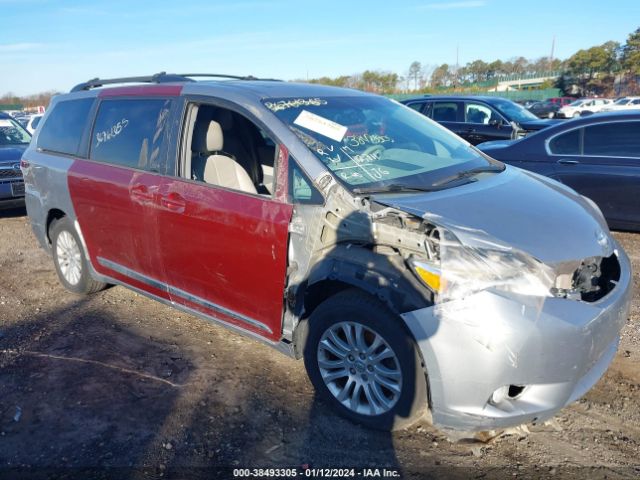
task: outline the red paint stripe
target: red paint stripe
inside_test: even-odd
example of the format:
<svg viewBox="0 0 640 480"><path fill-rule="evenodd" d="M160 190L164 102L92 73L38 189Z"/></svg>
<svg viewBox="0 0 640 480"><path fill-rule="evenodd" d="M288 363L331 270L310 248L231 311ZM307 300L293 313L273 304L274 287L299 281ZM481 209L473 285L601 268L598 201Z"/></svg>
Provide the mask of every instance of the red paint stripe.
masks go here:
<svg viewBox="0 0 640 480"><path fill-rule="evenodd" d="M98 97L136 96L180 96L183 86L181 85L141 85L139 86L128 86L118 87L101 90Z"/></svg>

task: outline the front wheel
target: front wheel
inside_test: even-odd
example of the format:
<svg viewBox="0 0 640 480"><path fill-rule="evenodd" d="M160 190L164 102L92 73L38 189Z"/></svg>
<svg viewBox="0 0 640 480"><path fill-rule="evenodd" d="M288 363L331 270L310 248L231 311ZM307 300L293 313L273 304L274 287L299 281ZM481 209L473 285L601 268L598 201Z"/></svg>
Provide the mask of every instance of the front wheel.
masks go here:
<svg viewBox="0 0 640 480"><path fill-rule="evenodd" d="M77 294L88 294L96 292L105 288L106 284L95 280L91 276L86 258L79 239L72 222L68 218L64 217L54 221L50 228L50 237L52 241L52 250L55 268L61 282L66 289Z"/></svg>
<svg viewBox="0 0 640 480"><path fill-rule="evenodd" d="M318 394L330 404L342 415L356 422L375 429L390 430L405 428L419 419L428 407L426 381L422 364L415 342L400 324L401 320L377 299L358 290L348 290L329 298L314 311L309 320L309 333L304 352L305 365L311 380Z"/></svg>

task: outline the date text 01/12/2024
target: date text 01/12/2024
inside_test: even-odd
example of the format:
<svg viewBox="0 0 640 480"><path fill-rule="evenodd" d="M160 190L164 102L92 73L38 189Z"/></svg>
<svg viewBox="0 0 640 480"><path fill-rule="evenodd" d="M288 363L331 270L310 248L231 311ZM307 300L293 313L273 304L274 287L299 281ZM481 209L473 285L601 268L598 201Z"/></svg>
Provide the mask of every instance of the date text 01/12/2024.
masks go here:
<svg viewBox="0 0 640 480"><path fill-rule="evenodd" d="M400 472L396 469L378 468L364 468L360 469L350 468L284 468L244 469L241 468L232 470L234 478L244 479L255 478L323 478L401 478Z"/></svg>

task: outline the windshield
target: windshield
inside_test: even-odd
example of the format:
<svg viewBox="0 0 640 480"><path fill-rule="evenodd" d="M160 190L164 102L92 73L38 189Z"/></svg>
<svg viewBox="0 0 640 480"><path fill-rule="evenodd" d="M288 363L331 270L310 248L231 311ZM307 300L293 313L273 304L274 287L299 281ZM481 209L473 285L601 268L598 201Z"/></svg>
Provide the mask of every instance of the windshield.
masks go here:
<svg viewBox="0 0 640 480"><path fill-rule="evenodd" d="M617 105L624 105L630 102L630 99L626 98L621 98L614 102Z"/></svg>
<svg viewBox="0 0 640 480"><path fill-rule="evenodd" d="M493 101L493 105L511 121L514 121L518 123L531 121L534 120L538 120L538 118L528 110L522 106L514 102L503 99L497 99Z"/></svg>
<svg viewBox="0 0 640 480"><path fill-rule="evenodd" d="M29 134L19 123L12 119L4 118L0 118L0 145L28 144L32 138Z"/></svg>
<svg viewBox="0 0 640 480"><path fill-rule="evenodd" d="M467 170L492 165L489 161L471 146L447 130L418 113L392 100L375 96L354 96L349 97L297 98L264 99L264 104L299 137L317 158L321 161L349 188L383 189L389 186L422 189L427 189L443 179Z"/></svg>

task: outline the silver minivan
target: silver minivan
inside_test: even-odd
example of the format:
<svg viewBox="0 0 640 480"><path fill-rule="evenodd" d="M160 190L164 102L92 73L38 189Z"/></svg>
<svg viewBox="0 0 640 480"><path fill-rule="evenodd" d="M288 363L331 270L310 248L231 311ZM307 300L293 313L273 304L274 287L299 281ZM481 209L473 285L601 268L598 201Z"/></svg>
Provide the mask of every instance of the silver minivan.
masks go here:
<svg viewBox="0 0 640 480"><path fill-rule="evenodd" d="M631 302L631 264L594 203L553 180L497 162L428 118L394 101L354 90L245 78L197 82L190 76L160 74L132 79L92 80L54 99L22 160L28 213L37 239L52 256L62 285L79 294L95 293L108 284L118 284L266 343L295 358L302 358L317 392L342 415L373 428L394 429L408 425L430 410L435 426L461 430L486 430L546 419L590 389L604 373L614 357ZM133 82L137 85L100 87Z"/></svg>

